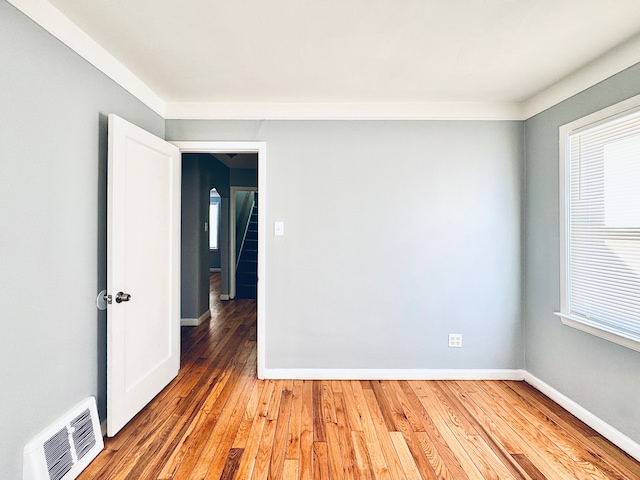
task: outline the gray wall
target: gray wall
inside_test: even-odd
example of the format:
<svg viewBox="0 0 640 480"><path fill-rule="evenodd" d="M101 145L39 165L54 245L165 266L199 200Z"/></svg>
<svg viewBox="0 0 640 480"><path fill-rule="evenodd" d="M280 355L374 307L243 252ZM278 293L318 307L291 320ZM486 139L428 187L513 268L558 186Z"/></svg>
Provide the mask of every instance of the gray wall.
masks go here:
<svg viewBox="0 0 640 480"><path fill-rule="evenodd" d="M164 136L164 120L4 1L0 0L0 228L0 318L3 324L0 339L0 377L2 384L0 399L0 479L21 479L23 447L30 439L87 396L96 395L103 415L106 389L105 316L97 312L95 301L98 291L105 287L106 169L107 113L115 113L159 136Z"/></svg>
<svg viewBox="0 0 640 480"><path fill-rule="evenodd" d="M200 161L201 154L182 154L182 161L181 244L181 319L196 319L209 309L209 294L207 258L209 250L205 240L209 240L204 228L208 215L208 203L209 198L206 179L206 172L201 168Z"/></svg>
<svg viewBox="0 0 640 480"><path fill-rule="evenodd" d="M208 265L209 257L209 232L203 227L209 222L209 203L211 186L208 174L201 174L199 180L199 201L201 206L200 213L199 247L200 251L199 264L199 292L198 303L200 314L201 315L210 309L209 300L210 289L209 278L210 274ZM200 158L199 163L199 170L204 173L206 169L207 160Z"/></svg>
<svg viewBox="0 0 640 480"><path fill-rule="evenodd" d="M230 170L230 186L238 186L253 187L257 188L258 184L258 172L256 168L250 169L234 169L236 168Z"/></svg>
<svg viewBox="0 0 640 480"><path fill-rule="evenodd" d="M267 310L266 367L273 368L523 368L524 362L521 308L523 122L426 121L404 122L368 121L198 121L170 120L165 124L168 140L231 140L268 142L266 215ZM447 349L448 332L464 334L464 349ZM285 222L286 237L273 237L272 226L277 219Z"/></svg>
<svg viewBox="0 0 640 480"><path fill-rule="evenodd" d="M559 318L552 313L560 310L559 200L559 130L560 126L640 93L640 64L629 69L565 101L525 122L527 143L526 182L526 367L528 371L584 407L637 442L640 442L640 353L562 325Z"/></svg>

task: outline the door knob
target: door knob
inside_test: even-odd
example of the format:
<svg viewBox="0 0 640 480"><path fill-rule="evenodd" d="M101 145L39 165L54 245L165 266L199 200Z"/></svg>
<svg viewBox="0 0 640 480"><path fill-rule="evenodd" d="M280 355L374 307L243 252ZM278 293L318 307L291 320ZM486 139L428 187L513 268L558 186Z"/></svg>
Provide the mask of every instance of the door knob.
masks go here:
<svg viewBox="0 0 640 480"><path fill-rule="evenodd" d="M118 292L115 299L116 303L128 302L131 299L131 295L127 293L122 292Z"/></svg>

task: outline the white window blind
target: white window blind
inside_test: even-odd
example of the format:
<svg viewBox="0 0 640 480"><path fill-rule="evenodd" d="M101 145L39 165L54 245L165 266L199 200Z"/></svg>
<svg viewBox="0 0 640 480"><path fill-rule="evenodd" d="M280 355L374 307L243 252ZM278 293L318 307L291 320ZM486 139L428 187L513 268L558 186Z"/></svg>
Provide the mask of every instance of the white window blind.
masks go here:
<svg viewBox="0 0 640 480"><path fill-rule="evenodd" d="M566 132L565 169L565 210L564 235L566 250L564 254L564 292L561 316L624 339L640 342L640 112L636 111L617 118Z"/></svg>

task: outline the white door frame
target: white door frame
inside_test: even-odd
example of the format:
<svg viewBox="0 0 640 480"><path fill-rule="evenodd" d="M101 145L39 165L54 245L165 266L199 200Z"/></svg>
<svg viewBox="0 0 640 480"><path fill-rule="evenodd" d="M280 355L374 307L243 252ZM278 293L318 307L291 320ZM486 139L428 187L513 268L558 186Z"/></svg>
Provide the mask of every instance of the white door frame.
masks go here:
<svg viewBox="0 0 640 480"><path fill-rule="evenodd" d="M236 254L236 227L237 229L235 214L236 216L235 197L236 192L245 191L257 191L257 187L231 186L230 189L230 200L229 210L230 214L229 229L230 240L229 243L229 262L230 266L229 273L229 297L234 300L236 293L236 270L235 266L237 261Z"/></svg>
<svg viewBox="0 0 640 480"><path fill-rule="evenodd" d="M265 255L266 235L266 166L267 162L266 147L266 142L201 141L170 141L179 148L181 153L258 153L258 196L261 213L258 218L258 274L257 297L257 370L258 378L264 379L265 365L265 343L266 321L265 315L266 269Z"/></svg>

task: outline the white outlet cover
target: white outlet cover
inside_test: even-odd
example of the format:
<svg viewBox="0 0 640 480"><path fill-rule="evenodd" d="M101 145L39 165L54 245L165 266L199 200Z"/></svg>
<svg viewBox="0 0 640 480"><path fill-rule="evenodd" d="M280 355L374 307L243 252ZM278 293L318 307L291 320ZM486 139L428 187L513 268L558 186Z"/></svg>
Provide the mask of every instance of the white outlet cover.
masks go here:
<svg viewBox="0 0 640 480"><path fill-rule="evenodd" d="M275 223L274 221L274 235L277 236L284 236L284 222L280 221L276 221Z"/></svg>

